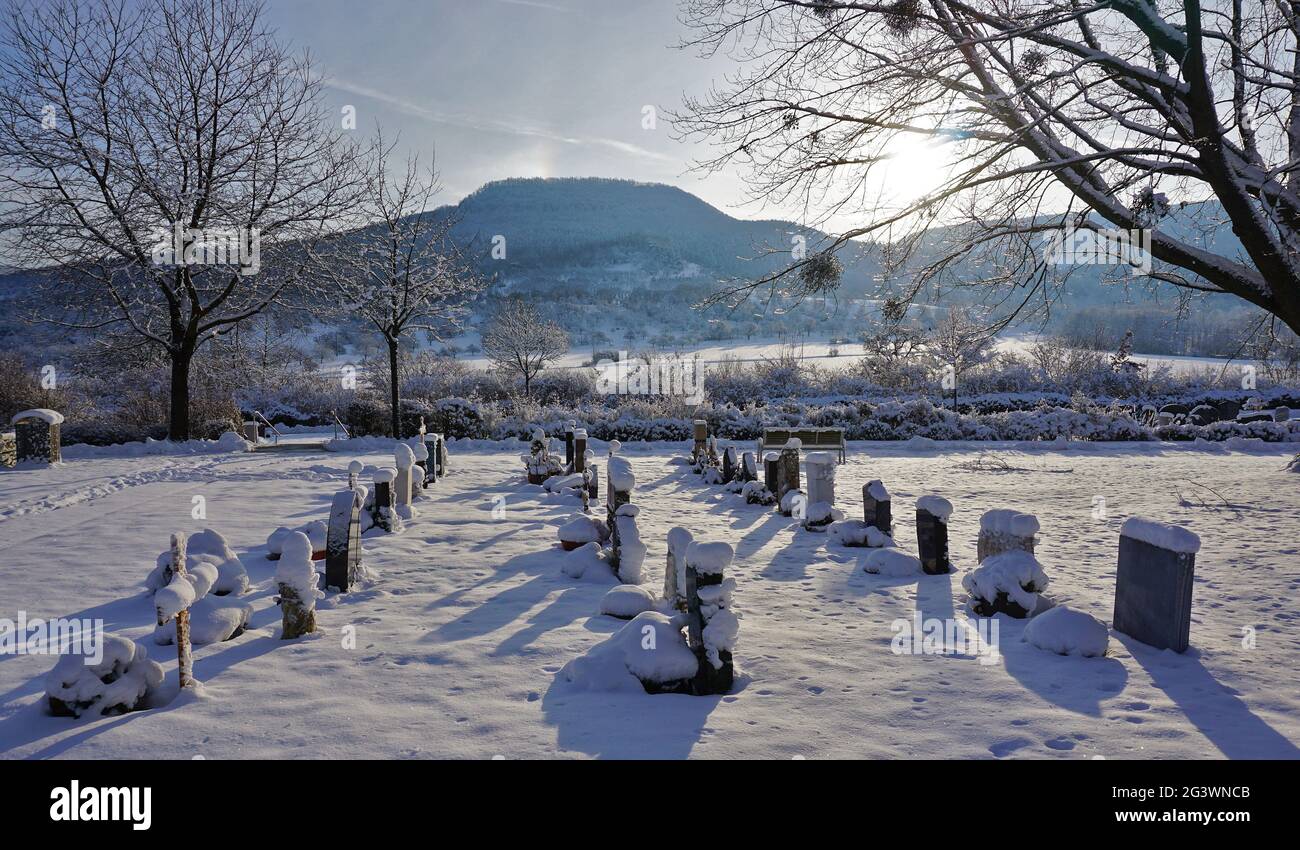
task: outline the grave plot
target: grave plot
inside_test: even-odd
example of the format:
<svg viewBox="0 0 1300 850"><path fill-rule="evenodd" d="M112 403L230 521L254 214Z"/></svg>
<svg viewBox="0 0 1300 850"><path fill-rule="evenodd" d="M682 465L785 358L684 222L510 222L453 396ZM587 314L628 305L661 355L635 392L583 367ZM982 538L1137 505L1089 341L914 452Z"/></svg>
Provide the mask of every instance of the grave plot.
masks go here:
<svg viewBox="0 0 1300 850"><path fill-rule="evenodd" d="M1216 454L1188 446L1005 449L1015 473L990 473L969 462L987 447L853 446L835 473L835 508L883 534L880 502L889 501L892 546L848 546L692 473L680 460L691 446L625 445L618 450L635 482L629 498L644 553L639 584L574 581L556 532L583 507L579 496L524 484L519 444L455 449L455 470L432 487L401 535L359 530L371 513L374 470L395 466L391 443L357 454L357 491L348 488L350 455L234 454L185 458L100 456L102 481L65 447L62 464L0 476L0 547L6 554L5 601L31 615L98 617L116 637L76 719L51 715L49 696L78 692L81 676L49 679L58 665L48 655L24 654L0 660L0 757L350 757L947 757L1160 758L1300 756L1300 704L1293 662L1300 640L1294 609L1300 516L1285 452ZM192 647L193 678L204 683L202 698L177 701L177 650L151 642L157 621L142 573L173 532L194 540L206 528L219 529L247 575L247 592L228 596L253 609L241 636ZM284 641L277 562L266 559L268 535L319 520L327 524L326 573L334 540L353 539L353 510L364 563L383 577L317 601L310 639ZM997 508L1037 517L1032 553L1044 570L1053 607L1033 618L972 615L963 579L995 557L980 517ZM723 543L735 553L722 575L736 590L709 600L695 571L699 611L722 601L699 633L707 664L731 658L731 684L724 694L648 693L630 639L648 624L664 654L664 684L701 671L690 633L686 570L692 543ZM887 549L919 558L915 508L926 495L947 499L947 572L867 573L865 559ZM612 642L622 647L622 689L580 688L562 672ZM1188 479L1216 489L1242 510L1197 506L1148 483ZM1193 554L1180 536L1125 522L1133 517L1182 528L1200 540ZM1177 601L1164 615L1132 602L1133 591ZM1179 636L1186 621L1187 652L1156 649L1157 634ZM133 711L127 722L100 714L160 701L168 711ZM587 516L608 521L607 487ZM607 445L590 450L609 484ZM195 495L205 496L207 518L190 517ZM862 488L881 496L869 515ZM1190 569L1190 609L1179 594ZM1143 570L1130 588L1129 564Z"/></svg>

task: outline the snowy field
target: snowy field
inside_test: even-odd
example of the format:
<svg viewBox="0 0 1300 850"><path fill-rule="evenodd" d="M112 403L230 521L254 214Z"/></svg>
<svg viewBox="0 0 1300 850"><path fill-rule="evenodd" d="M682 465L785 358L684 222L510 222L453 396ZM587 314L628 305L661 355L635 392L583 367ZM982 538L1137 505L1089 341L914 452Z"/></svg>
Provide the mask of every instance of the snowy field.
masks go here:
<svg viewBox="0 0 1300 850"><path fill-rule="evenodd" d="M910 505L919 494L940 493L957 506L950 524L955 575L902 579L867 575L860 566L868 550L840 548L791 520L704 483L676 460L685 446L625 446L637 478L640 531L649 548L645 586L662 589L666 534L674 525L735 546L736 609L741 618L734 692L721 698L577 691L558 674L565 664L623 625L597 613L606 585L565 578L555 533L578 503L521 482L520 444L451 443L452 473L435 486L403 533L365 538L365 562L380 574L373 586L319 603L320 634L283 642L265 539L274 528L324 517L352 456L319 452L126 456L109 451L74 457L51 471L0 471L0 615L102 617L108 630L139 639L168 670L162 702L177 691L175 649L152 644L153 618L143 581L172 531L218 530L228 538L251 576L252 629L230 642L196 648L195 672L204 694L119 717L73 720L48 716L41 696L51 657L0 655L0 755L9 758L492 758L609 757L792 758L1167 758L1300 756L1300 476L1286 472L1283 450L1243 453L1188 445L946 446L928 452L901 444L853 444L837 483L839 508L861 519L861 485L880 477L893 493L899 543L914 552ZM1020 642L1024 622L1000 618L1000 661L990 665L971 655L897 655L890 651L895 620L966 617L960 575L974 565L979 514L997 506L1032 511L1042 522L1038 554L1051 578L1050 597L1111 621L1119 524L1130 514L1178 523L1200 534L1190 651L1182 655L1153 650L1112 631L1106 658L1062 657ZM390 453L360 455L371 467L392 464ZM196 495L204 498L206 521L190 519Z"/></svg>

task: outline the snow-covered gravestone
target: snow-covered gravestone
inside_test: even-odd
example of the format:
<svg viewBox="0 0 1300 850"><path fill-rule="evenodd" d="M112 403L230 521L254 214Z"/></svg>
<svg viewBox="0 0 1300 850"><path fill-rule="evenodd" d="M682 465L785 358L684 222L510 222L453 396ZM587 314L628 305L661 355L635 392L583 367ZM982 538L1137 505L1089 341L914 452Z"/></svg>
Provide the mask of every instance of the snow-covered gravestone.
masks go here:
<svg viewBox="0 0 1300 850"><path fill-rule="evenodd" d="M721 483L726 484L730 483L737 477L738 467L737 451L734 446L729 446L723 451L722 479Z"/></svg>
<svg viewBox="0 0 1300 850"><path fill-rule="evenodd" d="M242 435L245 440L255 445L260 441L260 427L258 421L245 421L243 424L243 430Z"/></svg>
<svg viewBox="0 0 1300 850"><path fill-rule="evenodd" d="M437 436L436 467L438 478L444 477L447 473L449 466L449 454L445 435L438 433Z"/></svg>
<svg viewBox="0 0 1300 850"><path fill-rule="evenodd" d="M778 455L776 489L774 493L780 503L787 492L800 490L800 457L801 441L797 438L790 438L785 446Z"/></svg>
<svg viewBox="0 0 1300 850"><path fill-rule="evenodd" d="M1035 546L1035 535L1039 530L1039 523L1035 516L1008 509L994 509L984 513L980 520L980 531L977 540L977 560L981 563L988 557L1012 550L1024 551L1033 554Z"/></svg>
<svg viewBox="0 0 1300 850"><path fill-rule="evenodd" d="M359 481L359 477L365 466L360 461L354 460L349 463L348 470L348 484L349 490L356 490Z"/></svg>
<svg viewBox="0 0 1300 850"><path fill-rule="evenodd" d="M741 480L746 483L756 481L758 477L757 468L754 453L750 452L744 452L741 461Z"/></svg>
<svg viewBox="0 0 1300 850"><path fill-rule="evenodd" d="M332 503L326 544L325 587L347 593L356 578L361 556L360 523L361 501L360 494L352 489L337 492Z"/></svg>
<svg viewBox="0 0 1300 850"><path fill-rule="evenodd" d="M640 540L636 524L637 509L630 504L635 478L629 461L625 458L610 454L607 467L607 522L611 537L611 565L620 579L626 583L639 583L641 567L645 551L644 545Z"/></svg>
<svg viewBox="0 0 1300 850"><path fill-rule="evenodd" d="M948 521L954 508L949 501L938 496L928 495L918 499L916 505L916 525L918 544L918 554L922 564L923 571L927 574L946 574L951 571L948 543Z"/></svg>
<svg viewBox="0 0 1300 850"><path fill-rule="evenodd" d="M692 463L699 465L703 462L706 452L706 446L708 438L708 424L706 420L697 419L693 421L693 448L691 458Z"/></svg>
<svg viewBox="0 0 1300 850"><path fill-rule="evenodd" d="M863 486L864 522L866 526L874 527L883 534L892 535L892 508L890 495L881 481L876 479Z"/></svg>
<svg viewBox="0 0 1300 850"><path fill-rule="evenodd" d="M1153 647L1183 652L1188 648L1195 558L1200 546L1199 537L1188 529L1131 516L1121 528L1113 621L1114 629Z"/></svg>
<svg viewBox="0 0 1300 850"><path fill-rule="evenodd" d="M671 607L677 610L686 610L685 588L685 558L686 550L693 541L693 537L687 529L680 527L675 527L669 531L667 538L667 556L663 599Z"/></svg>
<svg viewBox="0 0 1300 850"><path fill-rule="evenodd" d="M374 473L373 516L373 525L385 531L391 532L400 528L400 520L397 515L394 507L393 492L393 484L398 472L392 468L381 468Z"/></svg>
<svg viewBox="0 0 1300 850"><path fill-rule="evenodd" d="M576 421L570 420L567 424L564 432L565 450L565 469L569 472L575 472L582 471L575 466L575 437Z"/></svg>
<svg viewBox="0 0 1300 850"><path fill-rule="evenodd" d="M294 639L316 631L315 602L319 595L317 575L312 560L312 545L306 535L295 531L285 540L282 556L277 567L276 574L283 625L282 639Z"/></svg>
<svg viewBox="0 0 1300 850"><path fill-rule="evenodd" d="M422 498L424 494L425 484L428 478L428 469L430 465L430 454L424 440L420 437L411 438L410 445L414 458L414 467L412 471L412 498Z"/></svg>
<svg viewBox="0 0 1300 850"><path fill-rule="evenodd" d="M573 441L573 456L570 463L573 472L580 473L585 471L587 467L588 456L587 443L589 438L585 429L574 429L572 433Z"/></svg>
<svg viewBox="0 0 1300 850"><path fill-rule="evenodd" d="M52 464L61 462L61 442L60 427L64 420L63 415L54 410L44 409L30 409L15 414L11 421L15 430L15 445L16 461L19 465L26 464Z"/></svg>
<svg viewBox="0 0 1300 850"><path fill-rule="evenodd" d="M734 557L734 552L729 544L718 542L692 542L687 547L685 558L685 590L687 613L687 643L699 660L698 670L692 685L692 692L697 695L724 694L731 690L734 676L732 653L738 632L738 620L730 609L735 579L724 579L724 573Z"/></svg>
<svg viewBox="0 0 1300 850"><path fill-rule="evenodd" d="M438 462L438 435L426 433L423 441L428 459L425 464L425 479L423 483L426 488L430 485L436 483L439 477Z"/></svg>

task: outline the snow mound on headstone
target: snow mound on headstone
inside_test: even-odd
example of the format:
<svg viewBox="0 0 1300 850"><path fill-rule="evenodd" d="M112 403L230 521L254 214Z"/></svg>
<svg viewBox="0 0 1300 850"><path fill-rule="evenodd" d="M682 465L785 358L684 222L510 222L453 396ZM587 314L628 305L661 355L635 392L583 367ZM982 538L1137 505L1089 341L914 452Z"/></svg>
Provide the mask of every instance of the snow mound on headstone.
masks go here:
<svg viewBox="0 0 1300 850"><path fill-rule="evenodd" d="M611 584L618 581L610 564L606 561L599 543L589 542L576 549L562 555L561 569L564 574L575 579L600 583Z"/></svg>
<svg viewBox="0 0 1300 850"><path fill-rule="evenodd" d="M799 504L806 504L806 496L801 490L793 489L786 492L780 500L779 508L781 513L788 516L793 515Z"/></svg>
<svg viewBox="0 0 1300 850"><path fill-rule="evenodd" d="M720 669L724 663L718 654L722 651L731 652L735 650L739 629L739 621L733 611L723 608L712 614L701 634L707 658L715 669Z"/></svg>
<svg viewBox="0 0 1300 850"><path fill-rule="evenodd" d="M1077 655L1085 657L1096 657L1104 655L1108 646L1108 629L1104 623L1090 614L1060 605L1032 618L1026 626L1023 633L1024 640L1041 649L1063 655Z"/></svg>
<svg viewBox="0 0 1300 850"><path fill-rule="evenodd" d="M614 587L606 593L601 602L600 613L622 619L630 619L645 611L654 610L656 601L652 594L639 585L625 584Z"/></svg>
<svg viewBox="0 0 1300 850"><path fill-rule="evenodd" d="M1006 598L1031 614L1038 607L1039 595L1048 585L1048 577L1033 554L1022 550L1010 550L989 557L962 578L962 585L976 604L994 605L999 594L1006 594Z"/></svg>
<svg viewBox="0 0 1300 850"><path fill-rule="evenodd" d="M559 676L576 689L592 691L618 691L640 693L645 691L645 683L660 685L693 677L699 668L696 656L689 648L681 631L684 620L681 616L672 618L656 611L646 611L637 615L618 631L568 663L560 671Z"/></svg>
<svg viewBox="0 0 1300 850"><path fill-rule="evenodd" d="M922 566L919 558L901 549L892 546L874 549L864 559L864 569L867 573L893 577L916 575L922 573Z"/></svg>
<svg viewBox="0 0 1300 850"><path fill-rule="evenodd" d="M928 495L918 498L916 504L917 508L928 512L945 525L953 512L953 504L946 499L935 495Z"/></svg>
<svg viewBox="0 0 1300 850"><path fill-rule="evenodd" d="M311 559L314 544L301 532L293 532L285 539L283 555L278 565L275 578L277 583L288 587L295 591L302 607L306 610L314 609L316 598L323 598L314 564Z"/></svg>
<svg viewBox="0 0 1300 850"><path fill-rule="evenodd" d="M1121 528L1121 535L1142 541L1150 545L1179 553L1194 554L1200 550L1200 536L1185 528L1138 517L1128 517Z"/></svg>
<svg viewBox="0 0 1300 850"><path fill-rule="evenodd" d="M1018 537L1030 537L1038 533L1040 525L1036 516L1019 512L1012 509L992 509L984 513L980 519L980 530L996 534L1003 534Z"/></svg>
<svg viewBox="0 0 1300 850"><path fill-rule="evenodd" d="M568 490L580 490L584 485L584 476L580 473L565 475L554 475L546 479L542 486L546 490L551 493L560 494Z"/></svg>
<svg viewBox="0 0 1300 850"><path fill-rule="evenodd" d="M84 655L63 655L45 679L45 690L52 712L61 716L110 715L137 709L163 681L164 673L162 666L148 658L147 649L133 641L117 635L105 634L103 638L103 657L98 663L88 664Z"/></svg>
<svg viewBox="0 0 1300 850"><path fill-rule="evenodd" d="M734 551L730 544L723 542L690 542L687 547L685 557L687 563L695 568L697 574L704 574L715 575L724 573L726 567L730 565L734 557Z"/></svg>
<svg viewBox="0 0 1300 850"><path fill-rule="evenodd" d="M871 548L890 547L895 545L893 538L883 533L873 525L867 525L863 520L846 520L831 523L829 531L831 541L841 546L856 547L866 546Z"/></svg>
<svg viewBox="0 0 1300 850"><path fill-rule="evenodd" d="M608 459L608 471L610 486L618 492L631 492L635 485L635 477L632 471L630 462L626 458L615 456Z"/></svg>
<svg viewBox="0 0 1300 850"><path fill-rule="evenodd" d="M573 544L584 544L592 542L602 542L607 539L609 533L605 524L599 520L586 514L578 513L557 529L557 537L562 542Z"/></svg>

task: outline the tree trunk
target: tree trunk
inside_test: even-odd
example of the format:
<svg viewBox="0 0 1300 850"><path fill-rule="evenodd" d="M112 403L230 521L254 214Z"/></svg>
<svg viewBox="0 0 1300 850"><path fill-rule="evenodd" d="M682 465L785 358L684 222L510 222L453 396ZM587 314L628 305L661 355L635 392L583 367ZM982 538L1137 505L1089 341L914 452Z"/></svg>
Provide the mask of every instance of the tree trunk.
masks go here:
<svg viewBox="0 0 1300 850"><path fill-rule="evenodd" d="M184 441L190 439L189 400L189 380L193 350L187 347L171 353L170 409L169 414L169 439L175 441Z"/></svg>
<svg viewBox="0 0 1300 850"><path fill-rule="evenodd" d="M524 372L525 390L525 398L530 398L531 397L530 393L531 377L530 373L527 371Z"/></svg>
<svg viewBox="0 0 1300 850"><path fill-rule="evenodd" d="M388 338L390 374L390 392L392 436L400 440L403 436L401 429L399 375L399 353L398 340Z"/></svg>

